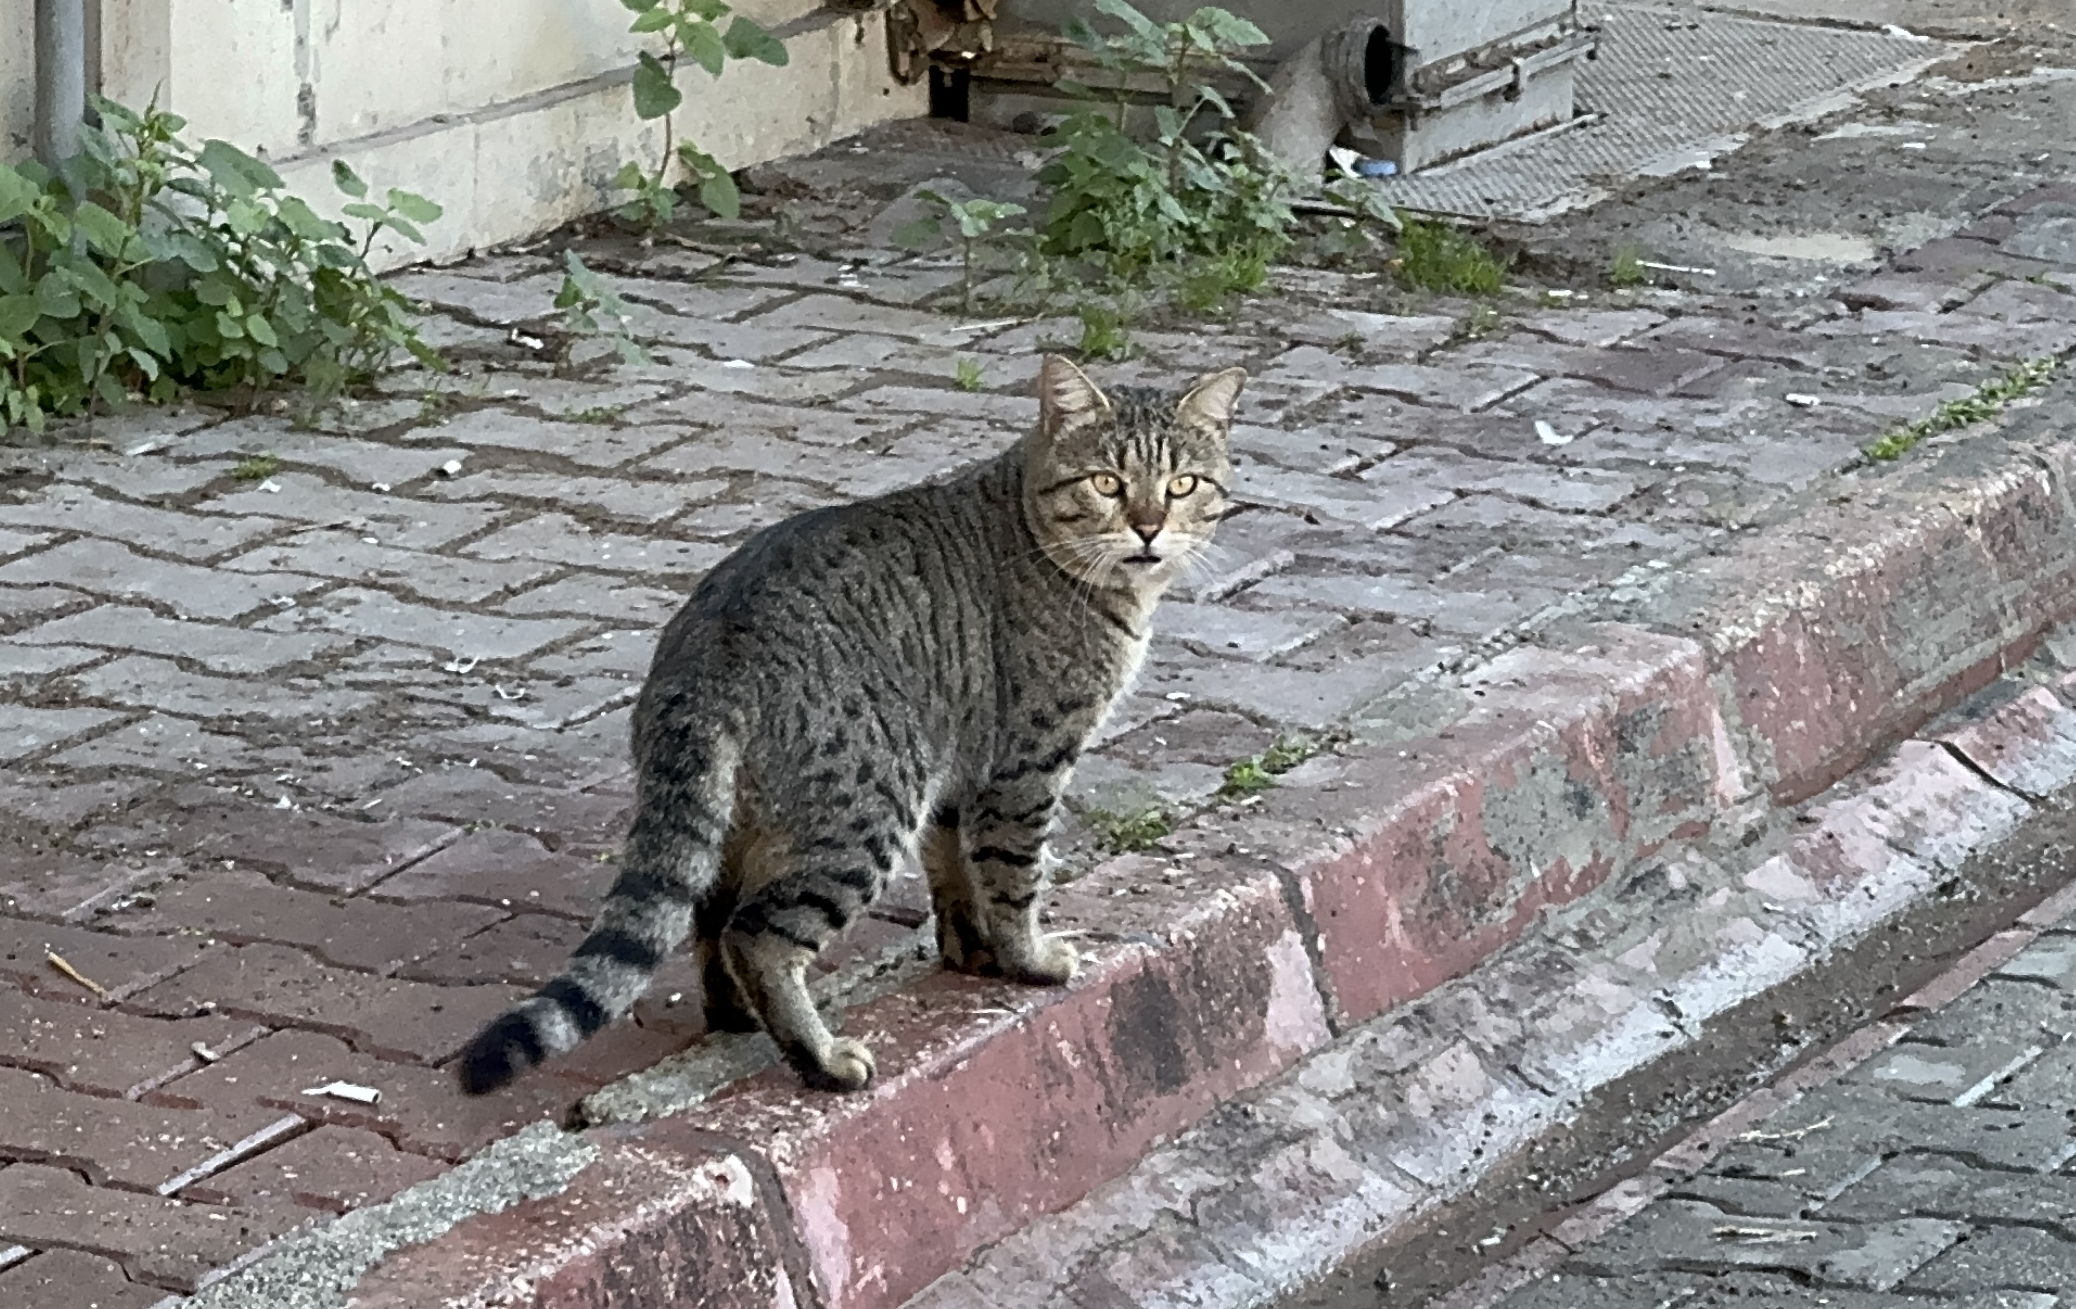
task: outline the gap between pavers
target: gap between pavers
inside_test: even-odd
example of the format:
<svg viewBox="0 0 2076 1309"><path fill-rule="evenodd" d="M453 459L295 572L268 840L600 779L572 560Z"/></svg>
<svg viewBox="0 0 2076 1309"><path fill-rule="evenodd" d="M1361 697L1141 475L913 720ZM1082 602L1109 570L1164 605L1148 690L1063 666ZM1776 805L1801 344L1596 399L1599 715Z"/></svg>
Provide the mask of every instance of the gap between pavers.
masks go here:
<svg viewBox="0 0 2076 1309"><path fill-rule="evenodd" d="M1379 1059L1360 1095L1372 1118L1411 1133L1376 1158L1314 1159L1285 1140L1221 1229L1237 1251L1270 1215L1317 1200L1322 1229L1354 1240L1437 1200L1550 1126L1583 1092L1692 1037L1689 1026L1780 980L1909 902L1967 850L2015 824L2027 800L1986 781L1944 745L1909 743L1862 794L1837 801L1814 831L1723 898L1707 930L1667 931L1604 966L1552 939L1500 960L1492 1003L1441 985L1500 955L1549 907L1569 905L1588 934L1625 912L1623 877L1694 838L1753 830L1772 807L1816 794L2022 657L2068 606L2076 553L2071 451L2053 441L1985 437L1877 481L1853 504L1824 503L1679 572L1625 579L1591 614L1575 603L1549 616L1534 641L1428 692L1426 727L1394 730L1389 705L1366 716L1357 744L1307 763L1255 802L1210 814L1169 841L1172 857L1121 857L1058 893L1055 918L1084 935L1085 975L1066 991L1038 992L933 973L853 1005L844 1026L875 1044L885 1080L857 1097L808 1096L778 1069L698 1091L688 1112L595 1128L580 1138L599 1155L563 1189L426 1231L359 1280L378 1303L592 1306L662 1302L890 1309L929 1287L936 1304L964 1304L961 1277L992 1304L1039 1303L1036 1258L1065 1261L1039 1234L1127 1191L1201 1211L1252 1166L1228 1150L1199 1175L1140 1183L1151 1149L1221 1109L1201 1131L1229 1126L1238 1096L1308 1062L1275 1090L1328 1104L1334 1079ZM1179 1248L1140 1249L1128 1280L1157 1303L1186 1282L1194 1303L1252 1303L1318 1264L1319 1240L1305 1252L1254 1250L1235 1267ZM309 1258L290 1240L219 1284L220 1300ZM464 1215L443 1177L366 1214L374 1226L429 1204ZM2028 789L2061 774L2002 735ZM2033 699L2055 742L2076 731ZM938 1282L992 1243L982 1262Z"/></svg>

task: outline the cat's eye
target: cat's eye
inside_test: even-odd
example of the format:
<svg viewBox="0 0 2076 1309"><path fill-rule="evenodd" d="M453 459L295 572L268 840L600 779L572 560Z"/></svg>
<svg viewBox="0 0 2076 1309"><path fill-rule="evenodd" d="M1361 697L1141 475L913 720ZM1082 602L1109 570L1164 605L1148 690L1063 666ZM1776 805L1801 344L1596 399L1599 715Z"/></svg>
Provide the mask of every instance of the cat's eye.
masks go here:
<svg viewBox="0 0 2076 1309"><path fill-rule="evenodd" d="M1193 493L1197 487L1199 479L1193 475L1179 475L1170 480L1167 488L1169 496L1176 498L1184 498Z"/></svg>
<svg viewBox="0 0 2076 1309"><path fill-rule="evenodd" d="M1122 480L1118 475L1106 472L1094 474L1090 479L1091 486L1097 493L1106 497L1116 497L1121 493L1123 486Z"/></svg>

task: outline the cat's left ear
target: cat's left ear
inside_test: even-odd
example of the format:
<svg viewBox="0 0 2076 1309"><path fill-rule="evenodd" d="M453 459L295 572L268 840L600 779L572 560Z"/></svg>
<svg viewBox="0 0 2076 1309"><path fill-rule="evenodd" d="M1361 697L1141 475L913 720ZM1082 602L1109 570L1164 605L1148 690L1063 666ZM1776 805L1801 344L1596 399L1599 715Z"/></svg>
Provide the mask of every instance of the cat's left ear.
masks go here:
<svg viewBox="0 0 2076 1309"><path fill-rule="evenodd" d="M1177 418L1185 426L1222 434L1229 428L1242 387L1247 378L1246 370L1236 367L1200 377L1177 406Z"/></svg>

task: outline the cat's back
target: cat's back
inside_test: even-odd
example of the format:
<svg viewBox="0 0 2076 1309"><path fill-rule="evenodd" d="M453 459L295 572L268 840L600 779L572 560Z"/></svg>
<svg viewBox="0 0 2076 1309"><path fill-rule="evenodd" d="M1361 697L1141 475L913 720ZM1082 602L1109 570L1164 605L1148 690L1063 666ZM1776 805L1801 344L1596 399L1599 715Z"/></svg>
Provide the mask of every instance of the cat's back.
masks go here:
<svg viewBox="0 0 2076 1309"><path fill-rule="evenodd" d="M913 629L936 626L936 612L948 607L970 610L987 602L998 559L1021 521L1016 469L1004 455L944 481L919 485L854 503L811 510L763 528L708 573L662 636L657 667L687 655L732 653L783 657L784 648L897 641Z"/></svg>

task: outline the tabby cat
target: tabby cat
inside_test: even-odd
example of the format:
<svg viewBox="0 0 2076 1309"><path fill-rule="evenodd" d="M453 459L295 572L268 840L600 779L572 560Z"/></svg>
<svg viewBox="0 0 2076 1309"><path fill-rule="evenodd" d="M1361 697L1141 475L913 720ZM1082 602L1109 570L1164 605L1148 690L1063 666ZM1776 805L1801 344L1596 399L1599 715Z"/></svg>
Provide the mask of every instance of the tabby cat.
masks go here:
<svg viewBox="0 0 2076 1309"><path fill-rule="evenodd" d="M814 958L876 898L905 855L918 855L930 884L943 960L958 971L1048 985L1069 981L1079 962L1071 944L1038 930L1047 834L1077 755L1138 671L1159 594L1208 544L1227 503L1229 422L1246 374L1237 368L1205 376L1180 395L1120 386L1108 397L1069 361L1048 355L1041 365L1039 426L1010 449L947 480L797 516L763 530L710 572L665 630L632 718L638 796L616 883L565 972L477 1035L458 1066L465 1091L487 1093L624 1015L687 931L695 935L710 1028L767 1031L809 1086L847 1090L865 1087L876 1069L868 1047L830 1034L809 997L805 975Z"/></svg>

